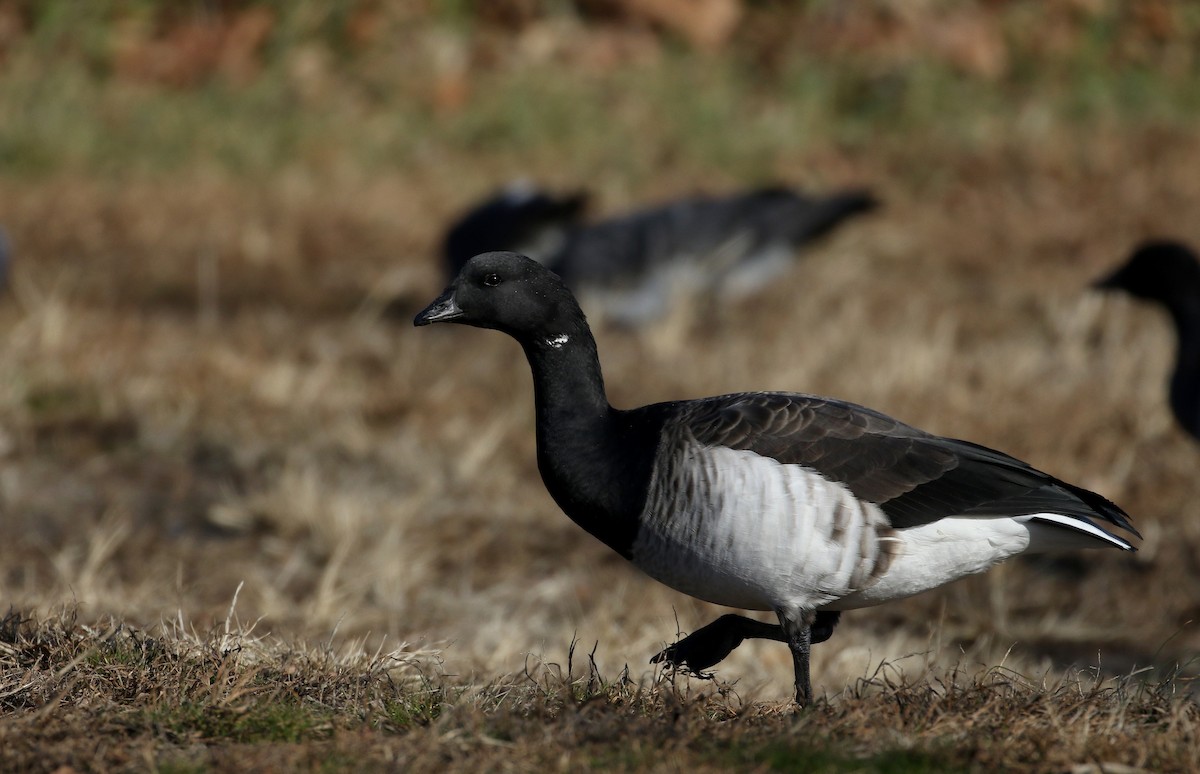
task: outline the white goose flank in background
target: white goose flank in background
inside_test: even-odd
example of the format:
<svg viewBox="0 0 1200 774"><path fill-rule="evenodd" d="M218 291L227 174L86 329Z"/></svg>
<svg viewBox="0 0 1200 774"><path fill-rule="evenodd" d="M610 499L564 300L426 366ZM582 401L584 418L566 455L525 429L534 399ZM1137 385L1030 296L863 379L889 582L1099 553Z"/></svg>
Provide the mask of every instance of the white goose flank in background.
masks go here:
<svg viewBox="0 0 1200 774"><path fill-rule="evenodd" d="M594 338L574 297L557 276L539 264L515 253L495 252L473 257L443 294L413 320L416 326L448 321L500 330L520 342L533 372L538 466L549 493L571 519L652 577L683 593L729 607L776 612L779 626L728 614L665 650L654 659L698 670L718 662L747 636L786 641L793 655L797 704L810 702L809 646L830 636L840 611L874 605L916 594L984 570L1018 553L1081 548L1134 549L1128 541L1108 531L1113 526L1137 535L1125 512L1101 496L1066 483L999 452L967 442L935 436L858 405L804 394L755 392L655 404L631 410L613 409L607 400Z"/></svg>

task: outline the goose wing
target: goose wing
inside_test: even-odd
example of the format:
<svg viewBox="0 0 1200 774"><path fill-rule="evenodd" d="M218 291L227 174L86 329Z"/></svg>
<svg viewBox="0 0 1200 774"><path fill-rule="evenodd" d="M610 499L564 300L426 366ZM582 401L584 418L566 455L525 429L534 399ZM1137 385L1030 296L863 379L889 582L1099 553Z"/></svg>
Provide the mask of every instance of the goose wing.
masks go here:
<svg viewBox="0 0 1200 774"><path fill-rule="evenodd" d="M973 443L933 435L867 408L843 401L792 393L747 393L691 402L685 405L679 418L701 444L753 451L786 464L802 465L846 486L856 497L879 505L895 528L915 527L952 516L1013 517L1039 513L1059 514L1077 519L1095 528L1093 518L1138 535L1125 512L1102 496L1062 481L1010 456Z"/></svg>
<svg viewBox="0 0 1200 774"><path fill-rule="evenodd" d="M854 190L823 198L810 197L789 188L774 186L723 197L696 196L637 211L578 228L570 236L563 249L547 264L570 284L587 283L618 285L636 282L644 272L683 260L718 275L768 244L780 242L796 246L826 234L845 218L874 209L878 202L869 192Z"/></svg>

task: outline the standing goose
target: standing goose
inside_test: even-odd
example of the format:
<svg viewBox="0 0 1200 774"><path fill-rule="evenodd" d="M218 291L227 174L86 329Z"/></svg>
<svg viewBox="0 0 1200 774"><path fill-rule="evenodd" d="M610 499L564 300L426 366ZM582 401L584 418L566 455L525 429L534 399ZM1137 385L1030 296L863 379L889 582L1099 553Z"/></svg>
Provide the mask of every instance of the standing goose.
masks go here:
<svg viewBox="0 0 1200 774"><path fill-rule="evenodd" d="M538 466L549 493L571 519L649 575L676 590L723 606L776 612L779 626L727 615L659 654L655 659L698 669L716 663L748 636L786 641L793 655L797 704L811 701L809 645L831 635L837 612L906 597L981 571L1020 552L1103 547L1134 550L1130 543L1101 526L1117 526L1137 536L1125 513L1103 497L1054 478L1004 454L967 442L934 436L869 409L842 401L795 393L754 392L655 404L631 410L613 409L607 400L594 338L574 297L555 273L516 253L494 252L473 257L442 295L415 318L414 325L451 322L501 330L521 343L533 373Z"/></svg>
<svg viewBox="0 0 1200 774"><path fill-rule="evenodd" d="M1137 298L1161 304L1170 314L1177 333L1177 362L1169 383L1169 402L1176 419L1185 431L1200 441L1200 264L1194 252L1181 243L1170 241L1150 241L1139 246L1122 266L1095 284L1098 288L1122 290Z"/></svg>

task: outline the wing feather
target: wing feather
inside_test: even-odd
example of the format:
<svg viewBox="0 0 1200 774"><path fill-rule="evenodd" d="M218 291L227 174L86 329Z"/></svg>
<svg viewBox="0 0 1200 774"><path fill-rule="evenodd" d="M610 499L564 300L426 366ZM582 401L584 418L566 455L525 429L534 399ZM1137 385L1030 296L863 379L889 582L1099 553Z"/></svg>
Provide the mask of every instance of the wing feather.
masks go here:
<svg viewBox="0 0 1200 774"><path fill-rule="evenodd" d="M702 444L749 450L785 464L799 464L847 487L856 497L879 505L895 528L915 527L952 516L1021 516L1039 512L1058 513L1088 521L1095 519L1138 534L1123 511L1102 496L1064 482L1004 453L969 442L936 436L872 410L847 402L796 393L742 393L676 404L678 421Z"/></svg>

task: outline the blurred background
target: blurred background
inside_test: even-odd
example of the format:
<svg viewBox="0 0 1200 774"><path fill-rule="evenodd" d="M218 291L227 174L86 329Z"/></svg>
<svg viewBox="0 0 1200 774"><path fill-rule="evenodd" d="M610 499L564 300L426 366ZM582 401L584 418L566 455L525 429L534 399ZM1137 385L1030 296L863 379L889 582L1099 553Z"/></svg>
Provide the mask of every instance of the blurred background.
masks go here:
<svg viewBox="0 0 1200 774"><path fill-rule="evenodd" d="M723 612L665 589L636 572L560 514L536 475L529 372L516 344L487 330L410 328L411 316L445 285L439 247L448 226L474 204L516 178L559 191L587 189L595 218L700 193L723 194L775 182L819 193L864 187L882 204L813 246L767 289L713 308L682 305L648 327L597 329L611 400L619 407L751 388L836 394L930 430L996 447L1121 503L1147 538L1136 556L1090 554L1022 562L885 609L852 612L814 658L814 685L832 693L887 661L909 675L944 664L1007 665L1034 676L1082 665L1110 674L1189 663L1200 642L1200 446L1174 425L1164 395L1175 343L1162 313L1088 288L1147 236L1200 240L1200 7L1183 0L809 0L395 0L183 2L0 0L0 222L11 248L0 306L0 605L31 612L77 607L85 620L109 614L143 626L178 617L201 630L224 620L240 583L236 615L283 639L438 647L447 674L488 676L522 670L527 658L561 661L576 636L607 673L650 674L649 656ZM749 642L717 671L746 694L780 699L790 694L791 658L779 643Z"/></svg>

